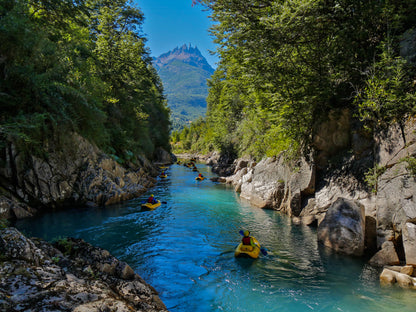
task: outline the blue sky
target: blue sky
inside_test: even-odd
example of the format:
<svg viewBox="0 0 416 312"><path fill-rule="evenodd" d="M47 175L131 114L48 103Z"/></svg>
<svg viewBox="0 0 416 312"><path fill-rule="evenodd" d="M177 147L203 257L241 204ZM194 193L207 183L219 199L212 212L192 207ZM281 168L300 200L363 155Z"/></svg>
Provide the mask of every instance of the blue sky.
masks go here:
<svg viewBox="0 0 416 312"><path fill-rule="evenodd" d="M156 57L173 49L184 44L197 46L212 67L216 68L215 62L218 62L218 58L209 54L208 50L215 50L215 46L209 34L208 29L212 23L209 17L209 12L204 11L201 5L192 6L192 0L134 0L138 7L143 11L145 18L143 26L143 30L148 40L147 45L151 51L151 55Z"/></svg>

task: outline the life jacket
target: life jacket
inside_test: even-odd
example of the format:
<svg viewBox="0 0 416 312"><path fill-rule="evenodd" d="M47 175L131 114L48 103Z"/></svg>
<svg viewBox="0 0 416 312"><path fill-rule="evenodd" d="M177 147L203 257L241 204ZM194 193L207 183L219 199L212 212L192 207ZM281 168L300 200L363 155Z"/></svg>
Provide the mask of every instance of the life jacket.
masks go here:
<svg viewBox="0 0 416 312"><path fill-rule="evenodd" d="M243 245L251 245L251 238L248 236L244 236L246 237L243 237L242 241Z"/></svg>

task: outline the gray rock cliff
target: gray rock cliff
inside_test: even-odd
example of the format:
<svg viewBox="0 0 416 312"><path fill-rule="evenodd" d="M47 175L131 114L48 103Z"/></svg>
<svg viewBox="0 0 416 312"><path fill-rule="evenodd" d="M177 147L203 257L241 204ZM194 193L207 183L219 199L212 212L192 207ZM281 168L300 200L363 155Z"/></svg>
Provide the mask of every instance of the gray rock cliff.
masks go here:
<svg viewBox="0 0 416 312"><path fill-rule="evenodd" d="M137 197L154 185L156 181L153 177L158 174L157 168L142 156L138 156L134 164L129 162L122 165L101 151L82 137L74 134L68 136L66 144L62 146L51 143L45 147L48 155L41 158L34 155L23 155L10 141L1 155L0 182L3 189L0 198L0 216L7 218L20 218L32 216L42 211L53 209L60 209L68 206L87 205L99 206L112 204ZM169 162L169 154L159 149L158 153L159 161L164 163Z"/></svg>

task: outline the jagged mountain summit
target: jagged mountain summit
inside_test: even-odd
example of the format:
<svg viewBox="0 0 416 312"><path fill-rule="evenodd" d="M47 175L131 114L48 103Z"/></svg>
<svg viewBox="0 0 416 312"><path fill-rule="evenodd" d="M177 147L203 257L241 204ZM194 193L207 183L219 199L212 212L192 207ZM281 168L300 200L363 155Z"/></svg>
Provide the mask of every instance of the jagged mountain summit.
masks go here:
<svg viewBox="0 0 416 312"><path fill-rule="evenodd" d="M197 47L192 47L190 43L189 47L185 44L180 47L177 47L170 51L161 55L155 59L154 64L156 68L160 68L165 66L175 60L180 60L187 64L204 69L205 70L212 73L214 71L205 58L201 53Z"/></svg>
<svg viewBox="0 0 416 312"><path fill-rule="evenodd" d="M205 115L206 111L206 98L208 94L207 80L213 74L214 70L196 46L194 47L185 44L161 55L152 61L163 83L169 106L171 110L172 124L174 130L180 129L199 117Z"/></svg>

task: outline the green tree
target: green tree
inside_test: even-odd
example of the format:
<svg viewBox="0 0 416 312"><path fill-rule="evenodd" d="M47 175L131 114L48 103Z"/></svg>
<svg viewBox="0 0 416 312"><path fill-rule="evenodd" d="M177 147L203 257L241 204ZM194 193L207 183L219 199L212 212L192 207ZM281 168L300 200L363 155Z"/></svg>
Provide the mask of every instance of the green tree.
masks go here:
<svg viewBox="0 0 416 312"><path fill-rule="evenodd" d="M403 127L406 118L412 115L416 114L416 97L413 76L410 72L411 68L404 59L398 57L394 57L389 49L384 48L381 59L370 68L366 74L367 79L363 88L359 90L355 100L358 107L358 115L368 128L372 130L383 128L391 122L396 121Z"/></svg>
<svg viewBox="0 0 416 312"><path fill-rule="evenodd" d="M210 92L208 98L207 127L214 131L210 135L212 144L219 150L237 150L238 154L248 153L258 157L275 154L284 149L298 150L309 146L316 126L324 120L331 109L346 108L357 111L357 104L354 100L355 88L365 85L366 78L361 74L383 57L379 53L379 45L386 40L391 41L392 55L398 55L398 43L403 32L413 25L415 18L415 1L313 0L276 1L258 0L238 1L216 0L197 1L202 3L212 11L211 15L215 23L211 30L214 40L218 46L217 52L220 57L220 63L210 82ZM412 109L406 104L404 109L394 112L401 116ZM402 87L389 85L397 90L396 95L404 91ZM401 71L408 80L410 73Z"/></svg>
<svg viewBox="0 0 416 312"><path fill-rule="evenodd" d="M49 140L59 140L60 136L66 137L69 132L77 132L94 142L100 147L125 159L131 159L133 154L144 153L151 157L156 145L169 149L169 113L163 93L163 87L151 62L144 38L140 34L144 15L128 1L84 0L69 1L35 0L4 0L0 5L0 95L2 114L0 120L0 132L2 143L8 140L15 142L19 148L28 152L42 154L42 145Z"/></svg>

